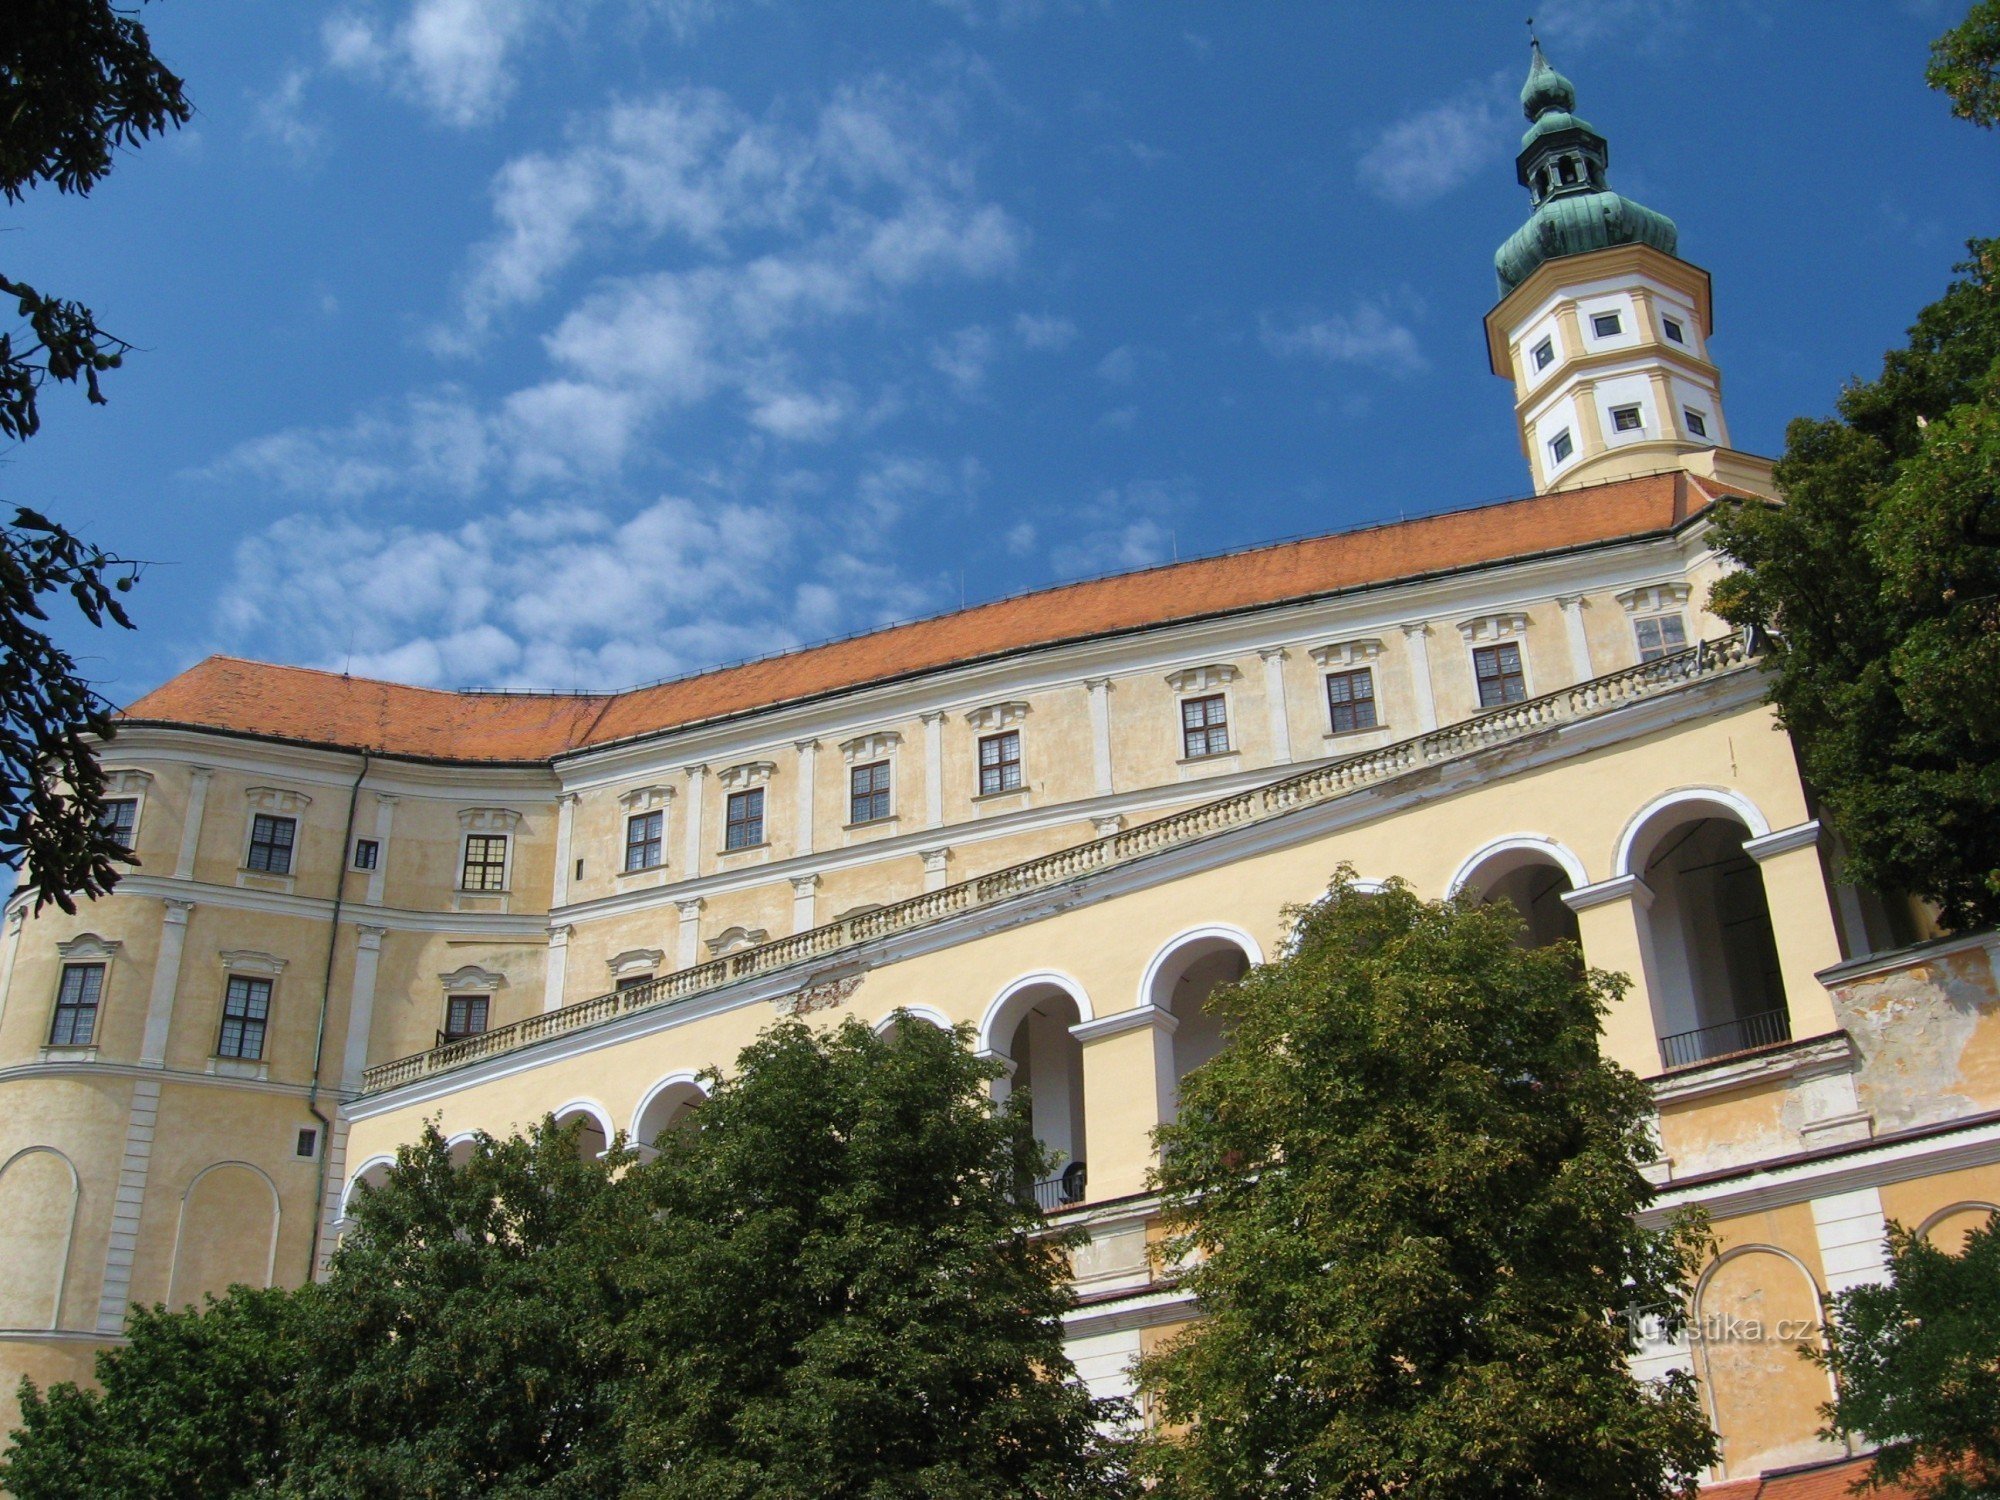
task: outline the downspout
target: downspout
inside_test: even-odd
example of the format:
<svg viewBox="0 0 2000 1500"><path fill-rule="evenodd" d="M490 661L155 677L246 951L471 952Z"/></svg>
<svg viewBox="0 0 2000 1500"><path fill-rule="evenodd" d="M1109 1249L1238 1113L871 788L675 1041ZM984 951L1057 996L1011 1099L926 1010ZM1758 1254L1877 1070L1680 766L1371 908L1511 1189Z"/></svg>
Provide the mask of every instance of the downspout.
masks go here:
<svg viewBox="0 0 2000 1500"><path fill-rule="evenodd" d="M359 790L369 768L370 754L365 749L361 756L361 765L350 791L336 873L311 1078L306 1107L319 1126L318 1166L312 1216L307 1281L316 1280L327 1177L327 1164L332 1146L332 1121L318 1106L335 955Z"/></svg>

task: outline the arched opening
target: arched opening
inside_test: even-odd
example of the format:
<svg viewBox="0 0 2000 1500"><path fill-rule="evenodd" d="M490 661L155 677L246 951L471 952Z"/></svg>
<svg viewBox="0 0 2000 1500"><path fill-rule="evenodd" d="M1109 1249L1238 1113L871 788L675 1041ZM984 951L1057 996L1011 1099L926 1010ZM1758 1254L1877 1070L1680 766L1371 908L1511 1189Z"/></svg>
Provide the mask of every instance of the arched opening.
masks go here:
<svg viewBox="0 0 2000 1500"><path fill-rule="evenodd" d="M1721 1442L1723 1471L1730 1479L1842 1455L1843 1450L1816 1438L1817 1408L1832 1395L1829 1376L1802 1357L1802 1350L1817 1348L1821 1343L1822 1307L1818 1285L1798 1259L1772 1246L1745 1246L1725 1254L1702 1277L1696 1290L1691 1338L1698 1375L1709 1404L1711 1422Z"/></svg>
<svg viewBox="0 0 2000 1500"><path fill-rule="evenodd" d="M555 1125L560 1128L576 1124L580 1126L577 1142L578 1159L588 1161L600 1158L609 1147L610 1132L606 1115L596 1106L580 1102L565 1106L554 1114Z"/></svg>
<svg viewBox="0 0 2000 1500"><path fill-rule="evenodd" d="M697 1123L699 1111L707 1103L707 1095L699 1083L690 1078L681 1077L664 1081L655 1087L642 1104L634 1119L632 1141L642 1154L655 1150L662 1138L672 1132L693 1129Z"/></svg>
<svg viewBox="0 0 2000 1500"><path fill-rule="evenodd" d="M79 1194L79 1177L68 1158L52 1147L33 1146L21 1150L0 1167L0 1263L7 1265L7 1273L0 1276L0 1329L43 1331L60 1327L63 1293Z"/></svg>
<svg viewBox="0 0 2000 1500"><path fill-rule="evenodd" d="M1670 1069L1790 1039L1790 1026L1777 947L1761 872L1743 846L1751 832L1735 810L1721 803L1677 803L1656 814L1631 842L1625 867L1642 878L1652 897L1644 913L1647 977L1653 998L1663 1066Z"/></svg>
<svg viewBox="0 0 2000 1500"><path fill-rule="evenodd" d="M271 1285L280 1219L280 1205L276 1187L263 1171L245 1162L224 1162L205 1169L192 1180L183 1196L170 1276L169 1307L200 1306L207 1295L220 1296L235 1284L261 1288Z"/></svg>
<svg viewBox="0 0 2000 1500"><path fill-rule="evenodd" d="M1229 928L1200 929L1174 940L1154 959L1145 991L1146 1002L1173 1015L1175 1023L1172 1039L1174 1081L1177 1092L1182 1079L1221 1052L1228 1040L1223 1019L1208 1010L1208 1001L1215 991L1242 978L1261 957L1247 935Z"/></svg>
<svg viewBox="0 0 2000 1500"><path fill-rule="evenodd" d="M1082 1047L1070 1030L1084 1019L1084 1009L1070 991L1053 981L1033 981L1013 987L996 1006L985 1028L990 1049L1013 1065L1006 1088L1028 1094L1031 1122L1036 1137L1054 1158L1046 1176L1033 1186L1038 1205L1048 1211L1084 1201L1087 1190L1085 1111Z"/></svg>
<svg viewBox="0 0 2000 1500"><path fill-rule="evenodd" d="M1577 917L1561 898L1578 886L1573 874L1573 858L1558 853L1553 845L1539 845L1524 839L1492 849L1481 857L1454 883L1454 889L1471 889L1486 905L1506 900L1523 921L1517 941L1524 949L1536 949L1562 942L1581 942Z"/></svg>

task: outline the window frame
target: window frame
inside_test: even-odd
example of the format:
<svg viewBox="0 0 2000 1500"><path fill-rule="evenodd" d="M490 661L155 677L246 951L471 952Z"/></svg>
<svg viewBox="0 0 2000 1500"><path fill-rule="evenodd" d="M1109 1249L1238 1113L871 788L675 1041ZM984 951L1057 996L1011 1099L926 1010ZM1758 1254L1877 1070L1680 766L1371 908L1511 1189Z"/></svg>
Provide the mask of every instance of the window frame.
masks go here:
<svg viewBox="0 0 2000 1500"><path fill-rule="evenodd" d="M1706 440L1711 439L1707 428L1706 415L1697 409L1684 405L1683 410L1684 423L1690 435Z"/></svg>
<svg viewBox="0 0 2000 1500"><path fill-rule="evenodd" d="M1526 672L1526 655L1518 638L1475 645L1472 649L1473 680L1479 708L1485 710L1502 708L1526 700L1529 696ZM1486 685L1489 681L1499 684L1499 698L1488 700ZM1509 672L1503 664L1503 653L1513 653L1513 669ZM1495 668L1490 674L1481 670L1483 658L1491 660ZM1509 683L1518 684L1518 692L1509 692Z"/></svg>
<svg viewBox="0 0 2000 1500"><path fill-rule="evenodd" d="M730 853L764 846L768 841L765 824L767 808L764 786L759 785L727 793L725 798L723 852Z"/></svg>
<svg viewBox="0 0 2000 1500"><path fill-rule="evenodd" d="M639 873L664 867L667 828L665 807L642 810L628 814L626 819L621 874ZM638 863L634 861L635 852L639 857Z"/></svg>
<svg viewBox="0 0 2000 1500"><path fill-rule="evenodd" d="M1592 337L1599 339L1620 338L1624 334L1621 310L1614 309L1589 313ZM1603 325L1607 320L1612 325L1607 329Z"/></svg>
<svg viewBox="0 0 2000 1500"><path fill-rule="evenodd" d="M1611 418L1613 434L1644 432L1645 424L1643 404L1634 402L1608 408L1608 413Z"/></svg>
<svg viewBox="0 0 2000 1500"><path fill-rule="evenodd" d="M101 811L107 813L115 809L128 809L130 816L123 829L119 830L116 819L106 819L100 816L99 828L116 833L122 832L123 836L118 842L118 847L129 853L135 849L140 808L140 798L136 795L107 798L100 803Z"/></svg>
<svg viewBox="0 0 2000 1500"><path fill-rule="evenodd" d="M998 796L1020 791L1026 787L1021 731L1017 728L1005 728L978 736L975 749L975 773L978 797ZM991 765L987 760L986 747L992 743L1000 749ZM993 772L994 785L988 786L988 771ZM1012 756L1004 754L1011 741ZM1010 770L1013 778L1010 784L1006 776Z"/></svg>
<svg viewBox="0 0 2000 1500"><path fill-rule="evenodd" d="M1641 664L1690 649L1686 618L1681 610L1633 616L1634 637ZM1646 626L1654 626L1658 639L1650 648L1644 637ZM1681 635L1678 644L1667 643L1666 637L1669 624Z"/></svg>
<svg viewBox="0 0 2000 1500"><path fill-rule="evenodd" d="M271 976L230 973L225 978L222 1008L213 1055L219 1059L249 1062L264 1062L275 984ZM235 1050L229 1050L232 1023L236 1025ZM255 1050L245 1050L253 1026ZM253 1009L261 1004L261 1014Z"/></svg>
<svg viewBox="0 0 2000 1500"><path fill-rule="evenodd" d="M1552 335L1543 338L1529 351L1534 373L1538 375L1552 366L1555 361L1555 347Z"/></svg>
<svg viewBox="0 0 2000 1500"><path fill-rule="evenodd" d="M894 777L892 760L884 758L848 766L848 826L852 827L887 821L894 817ZM864 788L861 784L862 777L867 777L868 785Z"/></svg>
<svg viewBox="0 0 2000 1500"><path fill-rule="evenodd" d="M1190 695L1178 698L1178 713L1182 760L1205 760L1238 753L1231 732L1228 695L1225 691ZM1203 719L1201 723L1190 723L1190 710L1198 711Z"/></svg>
<svg viewBox="0 0 2000 1500"><path fill-rule="evenodd" d="M379 837L362 837L356 836L350 851L350 870L371 873L379 870L382 842ZM367 852L365 860L363 856L364 848Z"/></svg>
<svg viewBox="0 0 2000 1500"><path fill-rule="evenodd" d="M444 1022L439 1034L446 1042L461 1040L485 1034L491 1027L492 993L487 991L447 992ZM454 1029L454 1019L462 1014L469 1019L475 1004L478 1008L477 1017L478 1027Z"/></svg>
<svg viewBox="0 0 2000 1500"><path fill-rule="evenodd" d="M297 848L298 820L296 816L282 813L269 813L252 810L243 868L252 873L286 877L295 874ZM273 831L281 825L286 829L286 836L282 842L259 838L260 825L269 825ZM284 856L283 867L275 867L268 862L280 848ZM264 850L265 864L257 864L260 849Z"/></svg>
<svg viewBox="0 0 2000 1500"><path fill-rule="evenodd" d="M457 888L460 893L480 895L506 894L510 887L512 834L475 831L462 835L460 867ZM475 868L493 872L494 884L472 884L471 878ZM489 856L475 861L473 855L475 840L480 844L483 852ZM499 857L497 861L489 857L494 843L499 844Z"/></svg>
<svg viewBox="0 0 2000 1500"><path fill-rule="evenodd" d="M52 1007L47 1044L49 1048L86 1048L96 1045L97 1030L108 980L109 963L102 959L64 961L59 972L57 993ZM87 1000L66 998L71 972L84 974L95 970L96 991ZM88 1028L80 1040L76 1038L76 1023L72 1019L67 1039L58 1036L65 1014L72 1016L83 1013L87 1018Z"/></svg>
<svg viewBox="0 0 2000 1500"><path fill-rule="evenodd" d="M1675 316L1662 313L1661 320L1663 336L1669 341L1685 346L1687 342L1682 321Z"/></svg>
<svg viewBox="0 0 2000 1500"><path fill-rule="evenodd" d="M1547 440L1547 447L1551 457L1552 466L1559 467L1569 461L1576 451L1571 428L1566 426Z"/></svg>
<svg viewBox="0 0 2000 1500"><path fill-rule="evenodd" d="M1323 691L1328 712L1329 733L1335 735L1362 733L1382 727L1372 665L1327 670L1324 674ZM1353 695L1337 702L1333 695L1336 683L1351 684L1357 680L1364 681L1367 687L1365 695ZM1343 708L1356 722L1344 726L1340 722ZM1364 705L1368 719L1366 724L1358 722Z"/></svg>

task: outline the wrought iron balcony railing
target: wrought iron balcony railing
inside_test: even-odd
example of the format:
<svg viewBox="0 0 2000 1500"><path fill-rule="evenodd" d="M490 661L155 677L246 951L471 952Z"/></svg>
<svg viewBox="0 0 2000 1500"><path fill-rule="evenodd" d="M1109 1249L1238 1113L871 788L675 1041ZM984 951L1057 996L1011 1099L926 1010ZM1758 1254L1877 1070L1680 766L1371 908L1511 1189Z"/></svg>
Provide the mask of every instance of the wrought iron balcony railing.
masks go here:
<svg viewBox="0 0 2000 1500"><path fill-rule="evenodd" d="M1742 668L1760 654L1760 646L1741 631L1540 697L1515 703L1422 735L1313 767L1307 771L965 881L716 959L365 1070L363 1093L379 1092L636 1012L678 1002L753 976L819 962L866 943L1063 884L1283 814L1332 801L1423 767L1531 736Z"/></svg>
<svg viewBox="0 0 2000 1500"><path fill-rule="evenodd" d="M1787 1042L1791 1037L1788 1011L1782 1007L1691 1030L1659 1037L1659 1047L1663 1069L1672 1070L1730 1055Z"/></svg>
<svg viewBox="0 0 2000 1500"><path fill-rule="evenodd" d="M1067 1165L1061 1173L1032 1183L1032 1193L1037 1208L1044 1212L1056 1212L1083 1202L1087 1193L1087 1170L1084 1162L1074 1161Z"/></svg>

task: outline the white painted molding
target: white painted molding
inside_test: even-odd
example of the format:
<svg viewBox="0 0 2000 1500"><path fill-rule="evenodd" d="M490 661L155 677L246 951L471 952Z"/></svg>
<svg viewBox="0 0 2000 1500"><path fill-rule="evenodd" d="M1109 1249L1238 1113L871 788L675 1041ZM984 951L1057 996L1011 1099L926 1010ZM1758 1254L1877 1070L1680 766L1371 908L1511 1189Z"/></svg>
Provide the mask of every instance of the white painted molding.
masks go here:
<svg viewBox="0 0 2000 1500"><path fill-rule="evenodd" d="M1147 1005L1082 1022L1070 1028L1070 1034L1080 1043L1086 1043L1140 1029L1156 1029L1171 1037L1179 1023L1173 1013Z"/></svg>
<svg viewBox="0 0 2000 1500"><path fill-rule="evenodd" d="M966 714L966 722L979 732L985 733L1013 726L1024 721L1030 711L1030 705L1024 701L1013 700L988 705L973 709Z"/></svg>
<svg viewBox="0 0 2000 1500"><path fill-rule="evenodd" d="M1524 611L1510 610L1475 616L1458 622L1457 628L1468 643L1482 643L1510 639L1524 634L1528 627L1529 617Z"/></svg>
<svg viewBox="0 0 2000 1500"><path fill-rule="evenodd" d="M1080 1025L1096 1018L1087 991L1080 981L1065 971L1041 970L1020 976L1003 987L985 1009L976 1032L976 1047L995 1056L1006 1057L997 1030L1004 1024L1011 1026L1018 1023L1028 1007L1018 1003L1038 992L1056 989L1066 995L1077 1008Z"/></svg>
<svg viewBox="0 0 2000 1500"><path fill-rule="evenodd" d="M311 804L312 798L304 793L285 789L266 786L253 786L245 790L246 803L254 810L259 812L283 814L295 814L302 811Z"/></svg>
<svg viewBox="0 0 2000 1500"><path fill-rule="evenodd" d="M1642 911L1651 907L1653 899L1653 891L1639 875L1625 874L1564 893L1560 898L1571 910L1579 912L1619 900L1630 900Z"/></svg>
<svg viewBox="0 0 2000 1500"><path fill-rule="evenodd" d="M1207 692L1234 682L1242 675L1235 666L1227 663L1216 663L1180 669L1166 675L1167 684L1177 693Z"/></svg>
<svg viewBox="0 0 2000 1500"><path fill-rule="evenodd" d="M733 765L718 773L718 781L725 790L734 792L770 783L777 770L775 762L767 760L756 760Z"/></svg>
<svg viewBox="0 0 2000 1500"><path fill-rule="evenodd" d="M1326 643L1311 648L1309 655L1324 669L1337 670L1371 662L1381 654L1383 643L1379 637L1364 637Z"/></svg>
<svg viewBox="0 0 2000 1500"><path fill-rule="evenodd" d="M469 833L512 833L522 821L522 814L514 809L502 807L468 807L460 810L456 818L462 830Z"/></svg>
<svg viewBox="0 0 2000 1500"><path fill-rule="evenodd" d="M155 778L152 773L139 768L122 768L118 769L107 769L104 774L106 795L116 797L143 796Z"/></svg>
<svg viewBox="0 0 2000 1500"><path fill-rule="evenodd" d="M1818 843L1822 827L1818 820L1809 821L1745 840L1742 847L1745 854L1760 862L1795 849L1814 846Z"/></svg>
<svg viewBox="0 0 2000 1500"><path fill-rule="evenodd" d="M724 929L705 941L705 945L712 957L720 957L735 951L760 944L768 939L768 931L761 928L748 928L741 926L733 926Z"/></svg>
<svg viewBox="0 0 2000 1500"><path fill-rule="evenodd" d="M614 981L636 975L656 973L665 957L663 950L653 948L628 949L607 959L607 966Z"/></svg>
<svg viewBox="0 0 2000 1500"><path fill-rule="evenodd" d="M630 789L620 795L617 800L620 806L629 814L642 813L665 807L676 797L676 788L661 784L651 784Z"/></svg>
<svg viewBox="0 0 2000 1500"><path fill-rule="evenodd" d="M85 932L55 945L60 958L66 962L93 961L107 961L118 956L123 946L122 941L105 939L93 932Z"/></svg>
<svg viewBox="0 0 2000 1500"><path fill-rule="evenodd" d="M890 757L901 746L901 733L890 731L876 731L857 736L841 743L839 748L845 761L850 764L876 761Z"/></svg>
<svg viewBox="0 0 2000 1500"><path fill-rule="evenodd" d="M504 974L484 969L477 965L467 964L454 971L439 974L438 978L447 994L490 993L507 986L508 982Z"/></svg>
<svg viewBox="0 0 2000 1500"><path fill-rule="evenodd" d="M1684 607L1691 594L1691 585L1678 581L1652 584L1619 592L1614 596L1627 613L1636 615L1665 612Z"/></svg>
<svg viewBox="0 0 2000 1500"><path fill-rule="evenodd" d="M1558 841L1541 834L1520 833L1493 840L1477 849L1461 863L1446 887L1446 895L1456 895L1483 865L1503 854L1517 852L1538 856L1545 862L1552 862L1564 871L1576 891L1591 885L1581 859Z"/></svg>
<svg viewBox="0 0 2000 1500"><path fill-rule="evenodd" d="M1679 806L1710 809L1695 816L1714 816L1717 810L1742 822L1754 839L1771 833L1770 823L1754 803L1735 789L1713 786L1692 786L1675 789L1651 799L1629 819L1618 840L1612 868L1621 874L1631 872L1632 851L1639 835L1662 813Z"/></svg>
<svg viewBox="0 0 2000 1500"><path fill-rule="evenodd" d="M1154 992L1164 971L1180 954L1193 947L1225 943L1239 949L1252 968L1265 962L1261 945L1251 933L1235 924L1212 923L1190 927L1177 932L1158 947L1143 972L1137 992L1137 1005L1141 1008L1157 1008L1166 1012L1167 1007L1157 1006Z"/></svg>
<svg viewBox="0 0 2000 1500"><path fill-rule="evenodd" d="M218 957L223 968L233 973L274 977L280 975L287 966L288 960L261 950L236 949L219 951Z"/></svg>

